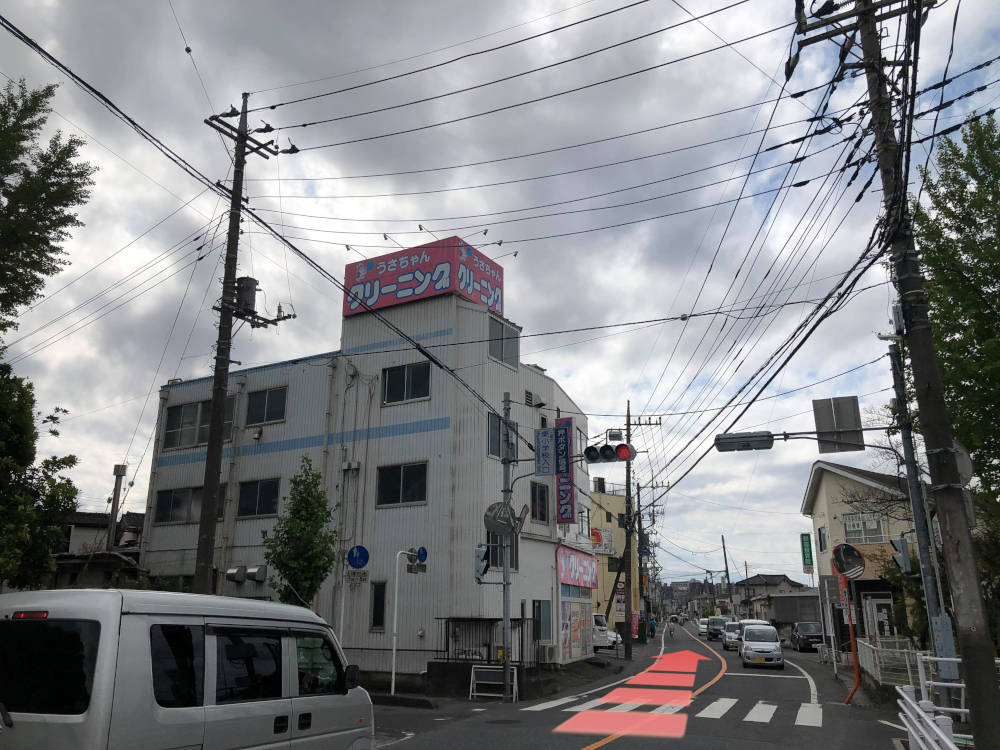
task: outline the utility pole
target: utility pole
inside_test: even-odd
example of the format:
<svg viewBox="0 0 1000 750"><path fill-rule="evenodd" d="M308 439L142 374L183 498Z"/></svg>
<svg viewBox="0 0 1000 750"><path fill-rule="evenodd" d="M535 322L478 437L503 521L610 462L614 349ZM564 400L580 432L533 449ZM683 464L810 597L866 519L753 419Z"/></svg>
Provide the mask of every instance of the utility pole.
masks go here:
<svg viewBox="0 0 1000 750"><path fill-rule="evenodd" d="M503 677L503 702L512 702L512 695L510 675L511 660L510 656L511 638L510 605L511 565L510 554L513 530L501 535L503 570L503 636L503 659L502 663ZM501 433L501 447L503 479L503 501L508 511L507 518L513 518L511 500L512 496L511 467L513 459L510 425L510 392L504 392L503 401L503 417Z"/></svg>
<svg viewBox="0 0 1000 750"><path fill-rule="evenodd" d="M249 94L243 93L239 124L236 136L232 189L219 323L215 357L208 440L207 445L194 579L192 588L195 593L208 594L213 593L213 570L218 492L222 453L225 403L227 396L231 346L233 313L236 305L236 271L247 138L247 106Z"/></svg>
<svg viewBox="0 0 1000 750"><path fill-rule="evenodd" d="M728 556L726 550L726 545L724 535L721 535L722 544L724 556L724 563L727 589L731 614L736 615L732 594L732 589L728 565Z"/></svg>
<svg viewBox="0 0 1000 750"><path fill-rule="evenodd" d="M649 614L646 605L646 593L644 585L644 570L645 566L644 557L644 548L643 544L644 534L643 522L641 508L641 486L638 482L636 485L636 502L637 542L637 557L638 563L639 585L640 619L648 621Z"/></svg>
<svg viewBox="0 0 1000 750"><path fill-rule="evenodd" d="M749 578L747 561L745 559L745 572L744 587L746 602L746 617L750 618L751 613L748 578Z"/></svg>
<svg viewBox="0 0 1000 750"><path fill-rule="evenodd" d="M625 469L626 473L625 481L626 489L626 528L627 534L624 555L626 585L625 608L626 618L624 644L625 658L630 661L633 659L632 650L632 538L634 526L631 489L631 460L627 460ZM631 445L631 428L630 399L627 403L626 426L626 443Z"/></svg>
<svg viewBox="0 0 1000 750"><path fill-rule="evenodd" d="M119 464L114 466L114 475L115 479L111 512L107 530L106 551L112 551L115 542L117 523L117 517L119 509L121 488L123 479L126 475L127 467L125 464Z"/></svg>
<svg viewBox="0 0 1000 750"><path fill-rule="evenodd" d="M906 179L899 168L901 161L892 118L892 106L887 93L880 37L870 0L856 0L856 5L872 121L882 184L894 279L903 309L906 345L909 350L914 389L931 478L931 491L942 533L948 577L954 600L959 648L963 661L967 700L977 748L1000 748L1000 690L993 661L994 654L976 566L973 541L966 514L959 471L928 312L920 264L913 237L911 218L906 206ZM921 23L918 9L916 23Z"/></svg>

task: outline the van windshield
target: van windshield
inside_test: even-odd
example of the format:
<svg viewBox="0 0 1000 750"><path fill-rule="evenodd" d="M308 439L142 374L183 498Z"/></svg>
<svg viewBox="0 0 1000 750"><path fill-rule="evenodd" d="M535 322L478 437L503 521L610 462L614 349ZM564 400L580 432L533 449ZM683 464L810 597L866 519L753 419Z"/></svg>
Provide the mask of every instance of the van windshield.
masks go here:
<svg viewBox="0 0 1000 750"><path fill-rule="evenodd" d="M594 625L598 627L606 627L607 624L606 620L605 615L601 614L593 614L594 621Z"/></svg>
<svg viewBox="0 0 1000 750"><path fill-rule="evenodd" d="M798 629L800 633L807 634L819 634L822 632L820 623L816 622L806 622L798 624Z"/></svg>
<svg viewBox="0 0 1000 750"><path fill-rule="evenodd" d="M720 628L724 626L727 622L725 618L721 617L713 617L709 619L708 624L712 627Z"/></svg>
<svg viewBox="0 0 1000 750"><path fill-rule="evenodd" d="M0 621L0 700L10 712L42 714L82 714L88 709L93 682L101 625L96 621L51 619L24 621Z"/></svg>
<svg viewBox="0 0 1000 750"><path fill-rule="evenodd" d="M747 627L743 636L745 641L753 642L778 643L778 638L776 630L772 628L752 627Z"/></svg>

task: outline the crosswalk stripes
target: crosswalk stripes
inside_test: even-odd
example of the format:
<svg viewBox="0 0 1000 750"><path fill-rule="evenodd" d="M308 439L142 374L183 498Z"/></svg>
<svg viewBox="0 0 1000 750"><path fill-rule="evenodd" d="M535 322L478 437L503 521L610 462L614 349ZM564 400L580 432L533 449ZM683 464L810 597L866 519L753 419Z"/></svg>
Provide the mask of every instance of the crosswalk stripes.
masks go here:
<svg viewBox="0 0 1000 750"><path fill-rule="evenodd" d="M585 696L569 696L520 709L526 711L560 710L564 712L579 713L613 713L619 714L639 712L653 714L666 714L687 713L687 706L680 702L665 702L652 708L647 703L629 702L623 696L618 703L609 701L607 696L573 704ZM691 712L691 719L719 720L732 714L736 721L763 724L776 723L776 717L789 717L790 706L786 703L779 704L760 700L755 701L745 714L737 712L731 713L741 699L722 697L713 700L697 713ZM795 709L794 726L821 728L823 724L823 707L817 703L801 703Z"/></svg>

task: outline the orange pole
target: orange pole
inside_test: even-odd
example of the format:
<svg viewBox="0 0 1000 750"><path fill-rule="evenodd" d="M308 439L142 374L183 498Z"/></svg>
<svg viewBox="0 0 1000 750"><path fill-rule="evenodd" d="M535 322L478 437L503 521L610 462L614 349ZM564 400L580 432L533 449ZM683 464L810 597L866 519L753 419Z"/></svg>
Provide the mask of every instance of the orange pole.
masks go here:
<svg viewBox="0 0 1000 750"><path fill-rule="evenodd" d="M848 598L848 619L851 650L855 680L854 686L844 701L845 705L849 704L860 684L860 677L857 648L854 624L854 602L849 593ZM844 580L844 584L847 584L846 578L839 576Z"/></svg>

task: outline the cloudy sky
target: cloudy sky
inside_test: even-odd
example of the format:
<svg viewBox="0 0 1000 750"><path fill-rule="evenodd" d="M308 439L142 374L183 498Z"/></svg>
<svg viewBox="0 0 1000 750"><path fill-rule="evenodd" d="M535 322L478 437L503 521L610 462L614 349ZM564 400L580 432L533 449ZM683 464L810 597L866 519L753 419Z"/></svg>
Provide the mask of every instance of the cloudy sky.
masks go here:
<svg viewBox="0 0 1000 750"><path fill-rule="evenodd" d="M719 538L724 532L733 564L802 579L797 534L812 527L797 513L817 445L808 439L779 442L770 452L700 455L739 412L719 406L749 401L782 359L765 364L863 252L880 206L878 180L856 201L873 167L840 169L867 152L870 138L851 156L861 115L862 80L848 76L831 91L838 46L829 41L804 49L791 81L781 89L793 34L791 0L721 0L426 2L87 2L7 0L1 14L215 181L229 177L228 146L202 122L250 93L251 125L277 127L282 148L294 143L300 153L247 164L249 204L339 278L346 262L431 240L457 233L505 266L506 315L533 336L522 341L522 360L545 366L590 417L590 435L623 425L627 399L637 420L638 479L647 485L681 481L657 502L658 557L668 581L723 568ZM105 509L115 462L129 463L128 510L144 509L157 388L169 378L209 375L224 228L223 204L27 47L9 36L0 47L0 74L37 86L59 82L50 126L85 137L84 157L101 168L80 228L66 246L70 266L46 285L46 298L23 313L7 354L18 373L34 380L40 407L71 410L59 440L43 439L42 452L77 453L82 508ZM883 266L873 266L843 309L824 322L739 420L734 430L811 431L811 399L858 394L864 412L888 402L890 375L877 332L886 331L892 295ZM248 366L339 347L341 292L248 222L240 246L240 272L260 279L264 312L295 310L298 318L268 330L239 330L233 357ZM963 0L949 73L961 73L1000 53L1000 19L989 0ZM947 0L922 27L920 88L942 79L957 0ZM953 125L972 109L992 107L1000 89L993 85L941 113L937 129ZM958 78L947 87L946 99L998 79L999 63ZM874 467L872 451L839 455L836 461ZM938 90L919 98L917 112L938 104ZM898 29L884 29L885 54L892 55ZM931 115L917 121L915 139L932 132ZM551 331L629 324L559 335ZM925 145L917 145L913 163L924 163Z"/></svg>

